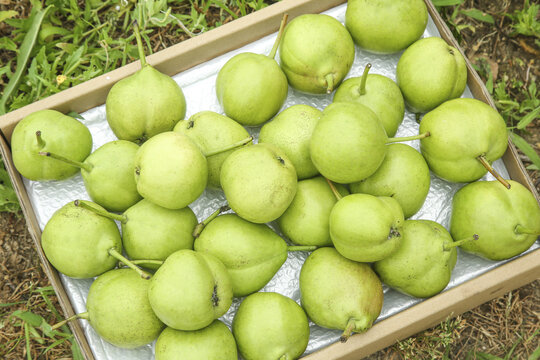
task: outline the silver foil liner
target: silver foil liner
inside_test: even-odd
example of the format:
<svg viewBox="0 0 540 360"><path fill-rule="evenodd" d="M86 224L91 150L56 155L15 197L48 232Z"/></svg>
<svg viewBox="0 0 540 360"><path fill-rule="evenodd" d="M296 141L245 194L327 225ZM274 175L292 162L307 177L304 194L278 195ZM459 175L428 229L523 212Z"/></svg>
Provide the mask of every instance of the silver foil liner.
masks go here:
<svg viewBox="0 0 540 360"><path fill-rule="evenodd" d="M186 97L187 107L186 118L200 111L207 110L224 113L216 98L215 83L218 72L231 57L242 52L251 52L261 54L269 54L278 33L275 33L252 43L176 75L172 77L182 88ZM42 229L55 211L70 201L77 199L88 199L80 173L72 178L62 181L35 182L25 179L24 183ZM448 228L453 194L465 184L450 183L432 175L430 190L424 205L412 219L426 219L435 221ZM293 299L300 304L299 275L302 265L308 254L304 252L292 252L285 263L273 278L261 291L280 293ZM90 346L97 360L146 360L153 359L154 344L131 350L122 349L109 344L101 339L86 321L81 320L82 325ZM371 73L384 75L395 81L395 70L401 53L389 55L372 54L356 47L355 60L347 78L361 76L366 63L372 63ZM505 263L486 260L458 250L458 260L450 282L447 288L451 288ZM116 140L106 121L105 106L101 105L82 114L85 120L83 122L91 131L94 143L94 150L107 142ZM84 312L87 294L93 279L78 280L60 275L75 312ZM422 301L400 293L384 286L384 304L379 321ZM214 190L207 190L190 206L200 221L226 202L223 192ZM339 340L341 331L325 329L310 322L310 340L305 354L309 354ZM296 104L306 104L322 110L332 102L333 95L310 95L299 92L289 87L289 92L282 110ZM400 136L418 135L418 126L413 113L406 111L405 118L396 135ZM243 298L235 299L230 309L221 319L230 327L234 316ZM324 12L344 23L346 3ZM423 37L441 36L431 18L430 18ZM503 177L508 178L508 173L502 161L498 160L492 165ZM260 127L252 127L247 129L257 140ZM419 140L407 143L419 151ZM276 224L270 223L270 227L283 237ZM468 87L462 97L473 97ZM480 180L495 180L489 174ZM539 247L537 241L529 251ZM279 62L279 53L275 59Z"/></svg>

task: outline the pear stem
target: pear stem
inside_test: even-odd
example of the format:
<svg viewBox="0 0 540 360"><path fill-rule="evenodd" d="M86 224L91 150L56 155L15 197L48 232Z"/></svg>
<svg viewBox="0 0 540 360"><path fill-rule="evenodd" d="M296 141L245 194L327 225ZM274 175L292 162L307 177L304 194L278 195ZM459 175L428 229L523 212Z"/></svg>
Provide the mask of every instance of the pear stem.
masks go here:
<svg viewBox="0 0 540 360"><path fill-rule="evenodd" d="M325 76L325 78L327 82L327 94L329 94L333 91L334 83L334 79L333 74L330 73Z"/></svg>
<svg viewBox="0 0 540 360"><path fill-rule="evenodd" d="M88 319L88 313L86 312L80 314L76 314L68 318L61 321L56 324L51 326L51 330L55 330L63 326L69 322L78 319Z"/></svg>
<svg viewBox="0 0 540 360"><path fill-rule="evenodd" d="M368 63L365 67L361 78L361 82L359 90L360 95L364 95L366 93L366 89L365 89L368 73L372 66L371 63Z"/></svg>
<svg viewBox="0 0 540 360"><path fill-rule="evenodd" d="M430 136L430 132L426 132L418 135L405 137L400 137L388 138L386 144L398 142L401 142L415 140L419 140Z"/></svg>
<svg viewBox="0 0 540 360"><path fill-rule="evenodd" d="M521 226L523 225L518 224L514 229L514 232L517 234L523 234L536 235L540 235L540 233L536 231L536 232L531 229Z"/></svg>
<svg viewBox="0 0 540 360"><path fill-rule="evenodd" d="M159 265L160 266L165 262L161 260L130 260L131 262L132 263L136 265L147 264Z"/></svg>
<svg viewBox="0 0 540 360"><path fill-rule="evenodd" d="M336 188L332 181L327 178L325 178L330 187L330 188L338 201L342 199L342 197L341 195Z"/></svg>
<svg viewBox="0 0 540 360"><path fill-rule="evenodd" d="M92 165L81 162L75 161L54 153L48 152L39 152L39 155L44 156L50 157L57 160L79 168L83 169L88 172L92 171L93 166Z"/></svg>
<svg viewBox="0 0 540 360"><path fill-rule="evenodd" d="M210 216L195 226L194 231L193 229L192 235L194 238L198 238L206 225L219 215L221 213L230 210L230 208L228 205L224 205L211 214Z"/></svg>
<svg viewBox="0 0 540 360"><path fill-rule="evenodd" d="M240 147L249 143L252 142L253 138L252 136L249 137L235 143L226 146L220 149L215 150L204 153L205 157L209 157L218 154L222 153L235 148Z"/></svg>
<svg viewBox="0 0 540 360"><path fill-rule="evenodd" d="M287 249L287 251L313 251L319 248L317 247L319 246L288 246Z"/></svg>
<svg viewBox="0 0 540 360"><path fill-rule="evenodd" d="M343 344L344 343L348 340L352 333L354 329L355 325L355 321L352 317L351 319L349 319L346 327L340 338L340 340Z"/></svg>
<svg viewBox="0 0 540 360"><path fill-rule="evenodd" d="M273 47L269 55L267 56L273 59L274 59L283 34L284 29L287 22L288 17L288 13L285 13L282 18L282 19L278 33L276 40L273 45Z"/></svg>
<svg viewBox="0 0 540 360"><path fill-rule="evenodd" d="M487 160L484 155L481 155L477 157L477 159L500 183L508 189L510 189L511 185L495 170Z"/></svg>
<svg viewBox="0 0 540 360"><path fill-rule="evenodd" d="M144 50L137 21L135 20L133 23L133 28L135 35L136 38L139 55L139 59L141 63L141 68L146 66L147 64Z"/></svg>
<svg viewBox="0 0 540 360"><path fill-rule="evenodd" d="M147 273L141 269L132 262L126 258L121 254L113 247L108 250L109 255L113 257L127 266L139 274L143 279L148 280L151 278L151 275Z"/></svg>
<svg viewBox="0 0 540 360"><path fill-rule="evenodd" d="M468 238L455 241L451 243L444 243L443 246L443 251L450 251L452 248L460 246L465 243L472 241L475 241L479 239L479 235L475 234L470 238Z"/></svg>
<svg viewBox="0 0 540 360"><path fill-rule="evenodd" d="M128 219L125 215L121 215L102 210L89 205L79 200L75 200L74 203L75 206L79 206L85 209L93 212L98 215L108 218L112 220L117 220L121 222L122 223L126 223Z"/></svg>
<svg viewBox="0 0 540 360"><path fill-rule="evenodd" d="M42 139L41 135L41 131L36 131L36 137L38 146L41 150L46 145L45 141Z"/></svg>

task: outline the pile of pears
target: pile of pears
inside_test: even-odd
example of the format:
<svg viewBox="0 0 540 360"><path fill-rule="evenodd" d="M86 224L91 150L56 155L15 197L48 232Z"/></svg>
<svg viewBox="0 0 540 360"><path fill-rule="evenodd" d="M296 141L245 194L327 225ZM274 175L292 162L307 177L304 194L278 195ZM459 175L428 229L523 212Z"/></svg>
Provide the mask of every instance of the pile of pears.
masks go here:
<svg viewBox="0 0 540 360"><path fill-rule="evenodd" d="M71 278L95 278L88 295L86 312L65 320L86 319L105 340L118 347L135 348L155 341L155 359L245 359L296 359L306 351L310 334L309 319L321 327L340 330L343 343L354 333L367 331L381 314L384 284L412 297L428 298L446 289L458 256L457 247L494 261L509 259L527 250L540 234L540 208L532 193L520 184L497 175L491 166L508 148L505 122L495 110L478 100L462 98L468 74L462 53L436 37L420 39L427 25L427 11L423 0L390 1L349 0L344 25L329 15L304 14L287 23L286 14L270 54L241 53L231 58L218 72L215 89L224 114L203 110L186 119L186 100L179 84L147 63L136 23L134 27L142 69L113 85L106 100L107 122L118 139L92 151L92 135L81 121L53 110L41 110L23 119L14 130L12 142L14 165L23 176L33 181L60 181L81 172L90 201L74 199L55 212L43 230L42 248L54 268ZM434 221L413 218L422 207L430 190L431 174L451 182L466 183L455 195L449 230ZM298 277L301 305L280 293L260 292L281 268L291 251L309 252ZM372 65L367 63L361 77L347 77L356 56L364 51L385 55L402 52L396 70L397 83L383 75L370 73ZM219 204L206 219L199 219L189 206L208 188L223 192L228 204ZM322 110L302 103L283 108L290 91L309 94L332 94L333 102ZM421 118L418 134L395 138L407 108ZM232 331L218 319L229 311L234 298L243 298L232 323ZM479 181L490 170L499 181ZM420 151L401 142L420 141Z"/></svg>

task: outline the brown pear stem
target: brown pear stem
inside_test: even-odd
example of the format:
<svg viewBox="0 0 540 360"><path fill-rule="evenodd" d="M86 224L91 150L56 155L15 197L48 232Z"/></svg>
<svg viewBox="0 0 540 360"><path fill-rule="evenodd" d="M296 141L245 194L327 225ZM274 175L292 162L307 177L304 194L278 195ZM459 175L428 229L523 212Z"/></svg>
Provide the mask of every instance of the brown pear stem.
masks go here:
<svg viewBox="0 0 540 360"><path fill-rule="evenodd" d="M288 15L289 14L285 13L282 18L282 19L278 33L276 40L273 45L273 47L269 55L268 56L272 59L274 59L282 37L286 23L287 23Z"/></svg>
<svg viewBox="0 0 540 360"><path fill-rule="evenodd" d="M487 160L484 155L481 155L477 157L477 159L500 183L508 189L510 189L511 185L496 171L495 170Z"/></svg>
<svg viewBox="0 0 540 360"><path fill-rule="evenodd" d="M46 156L76 167L83 169L88 172L90 172L93 168L92 164L88 164L81 162L69 159L60 155L54 153L48 152L39 152L39 155L44 156Z"/></svg>
<svg viewBox="0 0 540 360"><path fill-rule="evenodd" d="M371 63L368 63L365 67L361 78L361 82L359 90L360 95L364 95L366 93L366 89L365 88L369 70L370 70L372 66Z"/></svg>
<svg viewBox="0 0 540 360"><path fill-rule="evenodd" d="M344 343L348 340L352 333L354 329L355 325L355 321L352 317L351 319L349 319L346 327L344 331L340 337L340 341L343 343Z"/></svg>
<svg viewBox="0 0 540 360"><path fill-rule="evenodd" d="M527 228L519 224L515 226L514 232L517 234L523 234L536 235L540 235L540 232Z"/></svg>
<svg viewBox="0 0 540 360"><path fill-rule="evenodd" d="M204 220L195 226L194 231L193 229L192 235L194 238L198 238L206 225L219 215L221 213L230 210L230 208L228 205L224 205L215 211L208 217Z"/></svg>
<svg viewBox="0 0 540 360"><path fill-rule="evenodd" d="M40 149L44 148L46 144L42 137L41 136L41 131L37 130L39 131L36 131L36 137L38 146Z"/></svg>
<svg viewBox="0 0 540 360"><path fill-rule="evenodd" d="M418 135L405 137L400 137L388 138L386 144L400 142L415 140L419 140L430 136L430 132L426 132Z"/></svg>
<svg viewBox="0 0 540 360"><path fill-rule="evenodd" d="M126 258L121 254L113 247L108 250L109 255L113 257L127 266L139 274L143 279L148 280L151 278L151 275L141 269L137 266L131 261Z"/></svg>
<svg viewBox="0 0 540 360"><path fill-rule="evenodd" d="M74 203L75 206L78 206L90 211L91 211L98 215L108 218L112 220L117 220L121 222L122 223L126 223L128 219L126 215L121 215L109 212L89 205L84 202L79 200L75 200Z"/></svg>
<svg viewBox="0 0 540 360"><path fill-rule="evenodd" d="M138 25L138 21L137 23L136 19L133 23L133 28L135 35L136 38L139 55L139 59L141 63L141 67L145 67L147 64L144 50L140 33Z"/></svg>
<svg viewBox="0 0 540 360"><path fill-rule="evenodd" d="M313 251L319 248L317 247L319 246L288 246L287 249L287 251Z"/></svg>
<svg viewBox="0 0 540 360"><path fill-rule="evenodd" d="M88 319L89 317L87 312L83 312L85 313L77 314L76 314L68 318L61 321L56 324L51 326L51 330L55 330L63 326L69 322L78 319Z"/></svg>
<svg viewBox="0 0 540 360"><path fill-rule="evenodd" d="M479 239L479 235L475 234L470 238L468 238L455 241L451 243L444 243L443 246L443 251L450 251L452 248L460 246L465 243L472 241L475 241Z"/></svg>
<svg viewBox="0 0 540 360"><path fill-rule="evenodd" d="M325 76L325 78L327 82L327 94L329 94L333 91L334 87L334 79L333 74L330 73Z"/></svg>
<svg viewBox="0 0 540 360"><path fill-rule="evenodd" d="M325 179L329 185L330 188L338 201L342 199L342 198L341 194L340 194L332 181L327 178L325 178Z"/></svg>
<svg viewBox="0 0 540 360"><path fill-rule="evenodd" d="M237 148L252 142L253 138L252 136L249 137L242 140L226 146L220 149L215 150L204 153L205 157L209 157L218 154L225 152L229 150Z"/></svg>

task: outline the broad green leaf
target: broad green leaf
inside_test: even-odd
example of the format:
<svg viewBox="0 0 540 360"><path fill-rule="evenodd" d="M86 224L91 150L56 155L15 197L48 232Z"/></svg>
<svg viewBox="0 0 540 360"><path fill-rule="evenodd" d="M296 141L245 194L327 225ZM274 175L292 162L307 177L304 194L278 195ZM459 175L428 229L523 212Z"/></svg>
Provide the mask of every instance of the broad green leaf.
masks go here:
<svg viewBox="0 0 540 360"><path fill-rule="evenodd" d="M29 311L16 310L12 315L17 317L29 324L29 325L37 327L43 322L43 318L40 316Z"/></svg>
<svg viewBox="0 0 540 360"><path fill-rule="evenodd" d="M535 351L529 356L528 360L536 360L540 359L540 346L538 347L537 347Z"/></svg>
<svg viewBox="0 0 540 360"><path fill-rule="evenodd" d="M538 107L532 111L522 118L517 125L518 130L519 129L523 129L530 123L540 115L540 107Z"/></svg>
<svg viewBox="0 0 540 360"><path fill-rule="evenodd" d="M510 132L510 135L511 139L516 146L517 147L530 159L533 164L539 168L540 168L540 157L532 147L529 143L521 137L513 132Z"/></svg>
<svg viewBox="0 0 540 360"><path fill-rule="evenodd" d="M462 10L461 13L474 19L492 24L494 24L494 20L492 16L481 11L477 9L469 9L465 10Z"/></svg>
<svg viewBox="0 0 540 360"><path fill-rule="evenodd" d="M0 101L0 115L5 114L6 112L6 104L11 95L18 85L23 75L31 53L34 46L43 20L46 14L51 7L51 5L43 10L38 10L32 21L32 23L29 30L25 36L20 48L17 58L17 62L15 74L12 77L6 87Z"/></svg>
<svg viewBox="0 0 540 360"><path fill-rule="evenodd" d="M13 10L8 10L6 11L0 11L0 22L18 15L18 12L17 12Z"/></svg>
<svg viewBox="0 0 540 360"><path fill-rule="evenodd" d="M71 349L72 350L73 360L85 360L79 347L77 343L74 339L71 340L72 344Z"/></svg>

